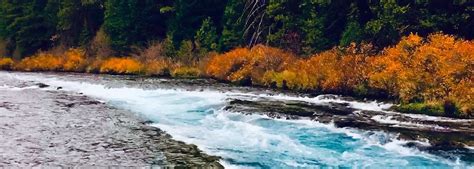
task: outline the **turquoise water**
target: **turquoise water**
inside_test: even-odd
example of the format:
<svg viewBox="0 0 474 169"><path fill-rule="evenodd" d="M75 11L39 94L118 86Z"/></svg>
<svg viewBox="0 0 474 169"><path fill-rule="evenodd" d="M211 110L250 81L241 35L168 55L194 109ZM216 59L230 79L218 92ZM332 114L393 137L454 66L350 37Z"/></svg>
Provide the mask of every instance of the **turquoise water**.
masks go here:
<svg viewBox="0 0 474 169"><path fill-rule="evenodd" d="M330 124L323 124L307 120L276 120L260 115L244 115L222 110L228 98L240 97L244 94L247 98L267 96L233 93L225 93L213 91L205 91L201 92L193 91L155 89L157 90L145 90L134 88L108 88L102 85L60 80L53 78L36 78L41 81L54 86L62 86L66 90L80 92L104 101L115 107L130 110L143 116L153 121L152 125L160 128L172 135L175 139L198 145L200 149L211 155L217 155L223 158L221 163L229 168L306 168L323 167L356 168L459 168L472 167L459 160L449 160L411 148L403 147L404 141L396 140L394 135L381 132L375 132L363 131L355 129L337 128ZM354 103L354 107L374 109L374 105L367 103ZM279 96L274 99L283 99L287 96Z"/></svg>

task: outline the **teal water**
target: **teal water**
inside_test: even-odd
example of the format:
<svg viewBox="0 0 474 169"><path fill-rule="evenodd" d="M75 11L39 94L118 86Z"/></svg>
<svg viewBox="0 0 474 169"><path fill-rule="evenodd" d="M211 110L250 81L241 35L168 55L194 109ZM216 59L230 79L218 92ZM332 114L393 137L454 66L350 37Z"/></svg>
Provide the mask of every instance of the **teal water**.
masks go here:
<svg viewBox="0 0 474 169"><path fill-rule="evenodd" d="M61 86L66 90L80 92L104 101L113 106L137 113L153 121L152 125L160 128L172 135L175 139L196 145L208 154L220 156L224 159L220 162L228 168L313 168L317 167L358 168L470 168L465 162L457 160L450 160L420 151L416 149L403 146L406 141L396 140L395 136L382 132L373 132L344 128L337 128L330 124L324 124L307 120L277 120L259 115L244 115L223 110L227 99L235 97L267 97L262 95L254 95L235 93L225 93L214 91L191 91L162 89L146 90L135 88L109 88L103 85L41 77L29 77L28 79L38 80L54 86ZM366 103L354 103L355 107L360 108L375 109L377 105ZM279 96L274 99L283 99L287 96Z"/></svg>

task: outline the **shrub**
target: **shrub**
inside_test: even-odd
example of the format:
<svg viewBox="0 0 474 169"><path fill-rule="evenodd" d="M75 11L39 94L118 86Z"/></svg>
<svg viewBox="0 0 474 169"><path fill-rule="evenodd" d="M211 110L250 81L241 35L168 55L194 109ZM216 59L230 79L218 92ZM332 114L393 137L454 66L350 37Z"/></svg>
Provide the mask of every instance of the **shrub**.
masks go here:
<svg viewBox="0 0 474 169"><path fill-rule="evenodd" d="M288 70L286 70L282 72L268 71L266 72L263 77L264 85L266 86L282 88L287 89L287 88L292 89L301 89L301 83L298 83L299 76L295 72Z"/></svg>
<svg viewBox="0 0 474 169"><path fill-rule="evenodd" d="M181 77L188 78L199 77L201 73L199 69L194 67L193 67L181 66L183 67L178 67L173 70L171 74L174 77Z"/></svg>
<svg viewBox="0 0 474 169"><path fill-rule="evenodd" d="M137 53L139 54L135 54L133 57L138 59L143 62L150 61L154 60L161 59L165 58L164 53L165 52L163 47L162 43L158 42L152 42L150 43L149 43L148 47L143 49L138 49L141 51Z"/></svg>
<svg viewBox="0 0 474 169"><path fill-rule="evenodd" d="M292 54L284 51L280 49L269 47L261 45L257 45L251 49L249 58L248 62L245 63L242 68L233 73L229 78L229 80L236 82L248 79L250 79L252 83L258 85L262 85L265 83L262 78L267 71L272 71L279 72L283 71L290 62L296 60L296 57Z"/></svg>
<svg viewBox="0 0 474 169"><path fill-rule="evenodd" d="M266 83L264 77L264 76L267 71L280 72L284 70L291 60L297 60L292 54L279 49L261 45L257 45L251 49L243 48L238 48L222 55L214 56L209 62L206 73L211 76L218 79L234 82L239 82L249 80L254 84L258 85L262 85Z"/></svg>
<svg viewBox="0 0 474 169"><path fill-rule="evenodd" d="M142 68L142 64L138 61L136 59L130 58L109 58L102 63L100 64L100 68L99 72L101 73L120 74L138 74L141 72Z"/></svg>
<svg viewBox="0 0 474 169"><path fill-rule="evenodd" d="M96 33L90 44L89 46L88 44L87 51L88 55L94 56L98 58L102 58L107 57L114 55L115 51L112 48L110 44L110 38L104 30L104 29L102 26Z"/></svg>
<svg viewBox="0 0 474 169"><path fill-rule="evenodd" d="M212 77L222 80L230 80L229 76L236 71L242 68L243 65L250 60L250 50L247 48L238 48L229 52L219 55L212 57L207 66L206 70L206 74Z"/></svg>
<svg viewBox="0 0 474 169"><path fill-rule="evenodd" d="M64 50L60 48L56 48L48 52L41 52L33 56L25 58L18 63L15 67L16 70L27 71L60 71L79 72L83 72L87 64L87 60L84 51L80 49L70 49L64 52Z"/></svg>
<svg viewBox="0 0 474 169"><path fill-rule="evenodd" d="M100 58L96 58L94 59L90 59L89 63L86 68L86 72L89 73L100 73L100 68L102 64L104 61L104 59Z"/></svg>
<svg viewBox="0 0 474 169"><path fill-rule="evenodd" d="M63 67L63 59L60 57L55 56L51 54L41 52L36 55L31 57L28 57L20 61L15 67L16 70L29 71L60 71Z"/></svg>
<svg viewBox="0 0 474 169"><path fill-rule="evenodd" d="M11 70L14 64L14 61L10 58L8 58L0 57L0 70Z"/></svg>
<svg viewBox="0 0 474 169"><path fill-rule="evenodd" d="M133 57L138 59L143 65L143 70L145 74L145 75L154 76L168 76L170 73L171 62L170 58L164 56L166 53L166 48L163 48L163 43L159 42L151 42L147 48L141 50L138 54L133 56Z"/></svg>
<svg viewBox="0 0 474 169"><path fill-rule="evenodd" d="M145 75L154 76L166 76L170 75L171 63L172 62L167 59L154 59L156 60L152 60L145 62L144 67L144 71Z"/></svg>
<svg viewBox="0 0 474 169"><path fill-rule="evenodd" d="M181 42L179 50L177 52L177 57L174 59L178 60L186 62L185 63L185 64L189 64L194 62L198 59L197 56L196 52L194 49L194 44L193 42L188 40L189 41L183 41Z"/></svg>
<svg viewBox="0 0 474 169"><path fill-rule="evenodd" d="M87 64L87 60L84 51L80 49L70 49L64 53L64 58L63 71L76 72L84 72Z"/></svg>
<svg viewBox="0 0 474 169"><path fill-rule="evenodd" d="M393 108L397 111L407 113L423 114L435 116L443 116L445 115L443 106L438 104L417 103L416 103L411 103L407 104L403 104L399 106L396 106Z"/></svg>
<svg viewBox="0 0 474 169"><path fill-rule="evenodd" d="M463 113L472 112L474 98L474 93L472 79L474 79L473 71L474 65L474 42L462 40L449 35L445 35L438 33L429 36L426 40L414 34L403 38L396 46L385 49L382 55L374 59L371 63L373 71L369 75L369 83L371 87L385 90L405 103L416 102L433 102L441 105L445 100L452 100L456 105L460 107Z"/></svg>

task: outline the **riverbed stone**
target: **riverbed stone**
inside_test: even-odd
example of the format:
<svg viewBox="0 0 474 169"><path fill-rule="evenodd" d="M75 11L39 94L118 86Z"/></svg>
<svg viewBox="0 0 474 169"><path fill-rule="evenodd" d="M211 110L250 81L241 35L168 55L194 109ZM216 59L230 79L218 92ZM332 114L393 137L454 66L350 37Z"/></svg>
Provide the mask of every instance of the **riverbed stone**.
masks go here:
<svg viewBox="0 0 474 169"><path fill-rule="evenodd" d="M1 89L0 94L0 166L9 168L54 167L81 167L85 168L94 167L137 167L141 168L145 167L204 168L223 168L218 162L220 158L208 155L199 150L196 146L173 140L171 136L158 128L150 126L142 119L133 113L122 110L115 109L93 99L82 95L54 89L48 90L29 88L24 87L37 85L41 88L47 89L50 85L19 82L7 77L0 77L2 83L6 85L21 88L17 90Z"/></svg>

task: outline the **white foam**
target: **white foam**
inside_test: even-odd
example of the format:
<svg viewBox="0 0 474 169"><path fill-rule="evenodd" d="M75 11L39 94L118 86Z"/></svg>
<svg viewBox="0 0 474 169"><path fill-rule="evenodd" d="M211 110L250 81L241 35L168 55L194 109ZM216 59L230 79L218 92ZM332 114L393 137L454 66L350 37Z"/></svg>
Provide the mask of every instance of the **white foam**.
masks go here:
<svg viewBox="0 0 474 169"><path fill-rule="evenodd" d="M5 85L1 85L3 86L0 86L0 90L4 90L19 91L31 89L37 89L40 87L38 86L33 86L21 87L17 87Z"/></svg>
<svg viewBox="0 0 474 169"><path fill-rule="evenodd" d="M413 118L422 120L431 121L448 122L474 122L474 119L457 119L446 117L439 117L426 115L420 114L414 114L404 113L403 115Z"/></svg>
<svg viewBox="0 0 474 169"><path fill-rule="evenodd" d="M408 127L419 128L430 128L438 130L444 130L449 128L442 127L438 125L430 125L426 124L409 122L405 121L400 121L393 119L393 116L380 115L376 115L371 118L371 119L377 122L384 124L391 124L394 126Z"/></svg>
<svg viewBox="0 0 474 169"><path fill-rule="evenodd" d="M294 97L282 95L271 96L264 94L259 95L244 93L224 93L210 90L202 91L187 91L179 89L159 89L147 90L136 88L109 88L104 85L62 80L57 78L27 75L13 75L14 78L38 81L57 87L61 86L64 90L85 93L83 94L104 100L116 106L138 112L159 122L153 125L171 134L175 139L198 145L200 149L210 154L241 161L252 160L248 156L257 158L262 156L261 152L278 153L284 153L296 159L312 158L322 163L336 166L363 161L370 161L374 158L360 153L373 146L379 147L394 153L395 158L406 156L415 156L436 161L441 160L438 157L421 152L413 148L404 147L407 141L395 139L396 135L379 132L367 132L349 128L338 128L333 124L324 124L309 120L273 120L268 117L257 115L244 115L226 112L220 109L228 97L247 97L254 98L263 97L272 99L305 101L315 103L325 103L329 102L348 103L353 108L365 110L383 111L390 105L376 102L369 102L365 103L338 99L329 99L325 97L310 98L306 97ZM272 128L267 128L257 124L261 119L287 123L286 125L293 125L319 132L323 128L333 133L341 133L357 140L357 144L361 141L363 146L357 147L355 152L345 152L341 154L329 149L316 149L303 144L298 140L289 136L290 133L276 131ZM305 167L305 164L286 159L280 161L289 166L298 167ZM198 109L203 106L208 106L208 112L202 112L204 117L190 111ZM399 124L396 120L379 117L375 119L392 124ZM243 168L222 160L223 166L230 167ZM222 149L228 149L248 153L238 155ZM407 163L401 159L397 159L399 163ZM456 165L446 160L449 165Z"/></svg>

